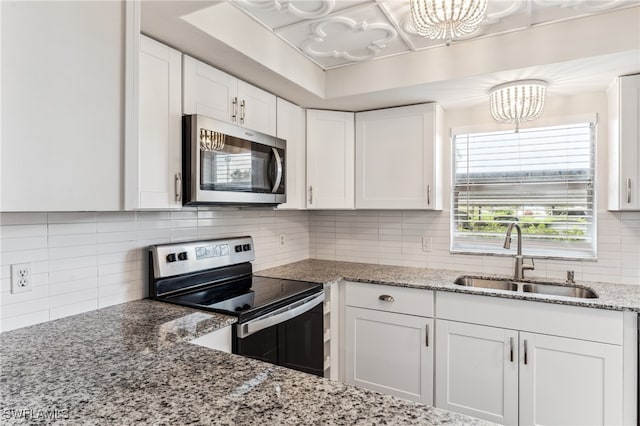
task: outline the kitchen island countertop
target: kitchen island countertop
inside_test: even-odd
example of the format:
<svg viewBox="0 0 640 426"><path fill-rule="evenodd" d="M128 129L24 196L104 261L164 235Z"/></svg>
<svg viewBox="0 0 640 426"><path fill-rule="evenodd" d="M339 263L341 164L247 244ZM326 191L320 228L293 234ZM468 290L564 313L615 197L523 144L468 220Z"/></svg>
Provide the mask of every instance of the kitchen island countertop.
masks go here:
<svg viewBox="0 0 640 426"><path fill-rule="evenodd" d="M265 363L187 343L192 339L235 322L234 318L149 300L139 300L0 334L1 377L0 382L2 424L44 423L67 424L243 424L279 425L316 424L354 425L359 424L482 425L490 423L462 415L366 390Z"/></svg>

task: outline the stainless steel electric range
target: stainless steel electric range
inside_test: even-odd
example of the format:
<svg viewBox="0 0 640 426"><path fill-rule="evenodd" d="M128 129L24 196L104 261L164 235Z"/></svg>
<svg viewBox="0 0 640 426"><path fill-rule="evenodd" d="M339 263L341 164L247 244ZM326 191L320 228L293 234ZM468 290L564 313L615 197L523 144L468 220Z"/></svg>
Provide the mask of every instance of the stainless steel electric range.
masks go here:
<svg viewBox="0 0 640 426"><path fill-rule="evenodd" d="M324 291L321 284L253 276L251 263L255 258L254 245L251 237L235 237L233 238L154 245L149 248L149 296L156 300L236 316L238 320L233 329L232 352L320 376L324 373L323 310Z"/></svg>

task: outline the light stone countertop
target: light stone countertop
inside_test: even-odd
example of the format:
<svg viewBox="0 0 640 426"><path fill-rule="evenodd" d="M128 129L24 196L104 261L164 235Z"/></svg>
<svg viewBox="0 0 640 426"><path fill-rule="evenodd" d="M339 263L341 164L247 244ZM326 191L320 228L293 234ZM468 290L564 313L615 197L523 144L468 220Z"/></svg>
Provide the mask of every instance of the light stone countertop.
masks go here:
<svg viewBox="0 0 640 426"><path fill-rule="evenodd" d="M550 303L612 310L640 312L640 286L610 283L584 282L577 281L575 285L592 289L599 298L587 299L518 292L506 290L495 290L460 286L452 283L457 277L463 275L510 278L502 275L472 274L467 272L409 267L309 259L270 269L255 272L254 275L286 279L308 281L326 284L342 280L420 288L451 292L466 293ZM547 280L560 285L566 284L560 281Z"/></svg>
<svg viewBox="0 0 640 426"><path fill-rule="evenodd" d="M189 424L268 425L360 425L383 424L414 425L484 425L490 423L447 411L385 395L239 356L186 343L192 339L235 322L234 318L150 300L139 300L0 334L0 424L147 424L162 425Z"/></svg>

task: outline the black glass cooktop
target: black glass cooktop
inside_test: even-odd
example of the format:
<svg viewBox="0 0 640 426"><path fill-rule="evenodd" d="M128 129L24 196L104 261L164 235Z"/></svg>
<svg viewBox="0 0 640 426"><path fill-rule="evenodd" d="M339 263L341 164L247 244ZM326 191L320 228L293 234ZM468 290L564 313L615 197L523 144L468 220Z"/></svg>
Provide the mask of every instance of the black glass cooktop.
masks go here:
<svg viewBox="0 0 640 426"><path fill-rule="evenodd" d="M231 315L238 315L240 323L310 295L322 291L322 285L309 282L250 276L218 283L209 287L205 286L191 292L164 298L165 301Z"/></svg>

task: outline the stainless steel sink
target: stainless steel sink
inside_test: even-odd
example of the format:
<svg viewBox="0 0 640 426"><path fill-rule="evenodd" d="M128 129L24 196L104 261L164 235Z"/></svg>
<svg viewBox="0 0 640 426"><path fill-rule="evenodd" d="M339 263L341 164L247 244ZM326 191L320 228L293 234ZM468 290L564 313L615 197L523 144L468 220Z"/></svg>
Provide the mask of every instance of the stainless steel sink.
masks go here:
<svg viewBox="0 0 640 426"><path fill-rule="evenodd" d="M454 282L454 284L463 286L474 287L503 290L518 291L518 284L514 283L507 280L495 279L482 278L467 276L459 276Z"/></svg>
<svg viewBox="0 0 640 426"><path fill-rule="evenodd" d="M454 280L454 284L462 286L511 291L516 292L542 294L548 295L581 298L598 298L597 294L590 289L571 285L565 285L535 282L520 282L508 279L496 278L488 278L469 276L464 275L459 277Z"/></svg>
<svg viewBox="0 0 640 426"><path fill-rule="evenodd" d="M544 284L523 284L522 291L526 293L534 293L559 296L582 298L596 298L598 297L592 290L585 288L567 285L567 286Z"/></svg>

